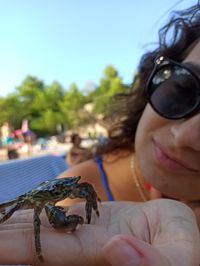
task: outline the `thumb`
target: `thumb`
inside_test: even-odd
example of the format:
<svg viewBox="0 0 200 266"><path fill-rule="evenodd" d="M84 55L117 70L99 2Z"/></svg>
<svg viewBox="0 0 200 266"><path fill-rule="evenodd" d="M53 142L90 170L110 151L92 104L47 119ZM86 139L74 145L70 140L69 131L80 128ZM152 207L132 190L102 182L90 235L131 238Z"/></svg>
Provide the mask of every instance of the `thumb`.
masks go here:
<svg viewBox="0 0 200 266"><path fill-rule="evenodd" d="M120 265L129 266L138 266L145 265L141 262L144 262L144 258L143 258L141 253L140 253L131 245L125 240L127 239L122 237L124 236L118 235L116 236L115 236L110 240L108 242L103 248L103 250L104 256L109 263L113 266L122 266Z"/></svg>
<svg viewBox="0 0 200 266"><path fill-rule="evenodd" d="M152 266L169 265L159 252L149 244L142 241L136 238L131 236L121 235L116 235L109 240L103 248L103 254L104 258L108 261L110 265L115 266Z"/></svg>

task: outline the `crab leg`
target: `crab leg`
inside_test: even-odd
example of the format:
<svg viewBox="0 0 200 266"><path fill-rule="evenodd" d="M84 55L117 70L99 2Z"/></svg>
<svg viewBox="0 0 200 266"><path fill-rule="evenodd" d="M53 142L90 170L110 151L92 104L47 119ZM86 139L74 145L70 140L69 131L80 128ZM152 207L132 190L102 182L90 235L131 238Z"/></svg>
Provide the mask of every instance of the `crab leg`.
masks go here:
<svg viewBox="0 0 200 266"><path fill-rule="evenodd" d="M99 216L99 213L97 204L97 200L100 201L92 185L86 182L82 182L84 183L77 184L76 188L72 191L69 197L72 198L78 197L79 198L85 198L86 200L86 206L85 206L87 222L89 224L91 220L92 209L95 211L97 216Z"/></svg>
<svg viewBox="0 0 200 266"><path fill-rule="evenodd" d="M17 197L16 199L3 202L4 203L0 203L0 210L10 206L15 203L19 201L19 200Z"/></svg>
<svg viewBox="0 0 200 266"><path fill-rule="evenodd" d="M1 217L0 218L0 223L2 223L12 216L13 213L17 210L21 208L21 203L18 203L16 204L9 209L7 211L5 208L3 216Z"/></svg>
<svg viewBox="0 0 200 266"><path fill-rule="evenodd" d="M90 224L91 221L92 207L91 203L88 201L86 201L85 207L86 215L86 219L88 224Z"/></svg>
<svg viewBox="0 0 200 266"><path fill-rule="evenodd" d="M39 216L42 210L42 207L40 206L38 206L34 208L34 230L35 242L36 254L39 260L42 262L44 261L41 250L40 233L40 226L41 222Z"/></svg>

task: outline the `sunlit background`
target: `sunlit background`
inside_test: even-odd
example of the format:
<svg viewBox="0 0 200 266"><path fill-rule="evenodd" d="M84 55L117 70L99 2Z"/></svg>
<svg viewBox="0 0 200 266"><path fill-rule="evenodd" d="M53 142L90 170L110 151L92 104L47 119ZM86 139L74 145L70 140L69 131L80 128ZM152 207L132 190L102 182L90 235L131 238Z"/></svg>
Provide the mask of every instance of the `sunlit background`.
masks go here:
<svg viewBox="0 0 200 266"><path fill-rule="evenodd" d="M189 6L197 1L187 0L183 1L173 0L164 1L158 0L143 0L139 1L133 0L103 0L99 1L89 0L8 0L6 1L0 0L0 34L1 38L0 45L0 96L4 96L14 91L15 87L19 86L27 75L32 75L48 84L56 80L66 88L74 81L80 89L93 84L97 84L105 67L110 64L116 68L124 83L130 83L137 67L138 61L142 54L150 48L149 44L157 41L157 31L167 20L169 11Z"/></svg>

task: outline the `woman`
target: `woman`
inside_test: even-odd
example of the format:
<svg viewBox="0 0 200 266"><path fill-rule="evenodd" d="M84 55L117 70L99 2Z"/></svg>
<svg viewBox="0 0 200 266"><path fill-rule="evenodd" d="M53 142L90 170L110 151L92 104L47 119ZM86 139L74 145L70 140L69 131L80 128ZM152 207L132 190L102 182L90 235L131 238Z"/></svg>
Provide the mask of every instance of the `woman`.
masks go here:
<svg viewBox="0 0 200 266"><path fill-rule="evenodd" d="M129 93L120 96L120 105L116 109L120 111L115 116L116 123L112 126L108 143L99 150L99 154L95 159L84 162L64 172L60 177L66 176L81 175L83 180L92 183L96 189L100 198L104 201L109 200L117 200L143 201L162 196L181 200L188 203L195 211L200 225L199 209L200 191L200 113L199 108L200 78L200 7L199 3L187 10L175 13L168 24L159 31L159 45L155 50L144 55L140 63L137 78L133 85L134 89ZM173 38L169 40L168 35L173 32ZM70 204L69 199L61 204Z"/></svg>
<svg viewBox="0 0 200 266"><path fill-rule="evenodd" d="M73 133L71 137L71 142L73 146L72 147L67 154L66 159L67 163L69 167L75 165L88 159L92 157L92 152L88 149L81 146L82 139L81 138L78 133Z"/></svg>
<svg viewBox="0 0 200 266"><path fill-rule="evenodd" d="M137 88L129 94L123 96L125 109L119 116L119 121L112 128L108 144L100 152L101 157L82 163L71 168L60 176L82 175L82 180L93 184L102 200L114 199L115 202L102 203L99 207L100 218L93 217L91 225L84 225L73 234L66 236L63 231L53 230L42 215L41 237L42 247L46 265L102 265L107 266L132 265L165 266L169 265L196 266L200 265L200 243L199 232L192 211L180 202L166 199L155 200L137 204L130 201L143 201L163 195L183 201L192 206L198 220L198 214L200 195L200 115L199 107L200 78L200 4L178 13L160 33L160 43L158 48L154 51L145 55L140 62ZM34 264L34 250L32 226L32 213L24 211L17 214L12 217L4 224L0 226L0 263L26 263ZM83 214L83 205L72 205L69 212ZM175 29L172 41L168 43L166 36L171 27ZM102 181L101 159L107 182Z"/></svg>

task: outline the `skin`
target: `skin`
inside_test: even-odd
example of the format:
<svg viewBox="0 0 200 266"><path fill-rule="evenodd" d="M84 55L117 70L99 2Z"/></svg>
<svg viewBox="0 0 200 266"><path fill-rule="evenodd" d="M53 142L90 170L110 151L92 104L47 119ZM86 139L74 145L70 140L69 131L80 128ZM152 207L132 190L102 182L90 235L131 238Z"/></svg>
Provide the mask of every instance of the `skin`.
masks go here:
<svg viewBox="0 0 200 266"><path fill-rule="evenodd" d="M108 182L115 200L141 201L141 198L132 175L130 167L130 161L133 155L132 151L124 150L120 150L119 152L115 152L107 155L103 155L103 167L107 176ZM88 161L81 163L70 168L59 176L60 177L79 175L81 174L81 182L87 182L92 183L98 195L103 202L108 200L102 180L96 163L92 160L88 160ZM76 199L71 200L67 199L59 203L59 205L66 205L73 204L81 200Z"/></svg>
<svg viewBox="0 0 200 266"><path fill-rule="evenodd" d="M176 121L165 119L156 114L148 104L147 104L140 121L137 129L136 140L136 154L143 174L146 180L162 193L175 198L187 200L200 200L200 114L199 112L193 116L187 119L181 119ZM160 150L168 153L172 160L174 158L187 163L191 169L187 169L187 167L182 167L179 169L172 169L163 162L165 159L159 159ZM192 64L200 65L200 43L198 43L189 54L186 58L184 62L189 62Z"/></svg>
<svg viewBox="0 0 200 266"><path fill-rule="evenodd" d="M200 259L200 240L198 234L198 230L193 213L187 206L177 201L160 199L143 203L123 202L103 203L99 205L100 213L100 218L93 215L91 225L85 224L72 234L66 234L64 229L56 230L50 226L45 215L41 213L41 238L42 252L45 260L41 265L56 265L60 266L64 265L103 266L107 266L111 265L115 266L128 265L134 266L138 265L142 266L175 266L179 265L186 266L198 266ZM16 212L6 223L0 225L0 264L23 264L40 265L35 257L34 239L33 232L33 213L29 210ZM71 206L69 214L75 213L84 216L85 213L83 204Z"/></svg>

